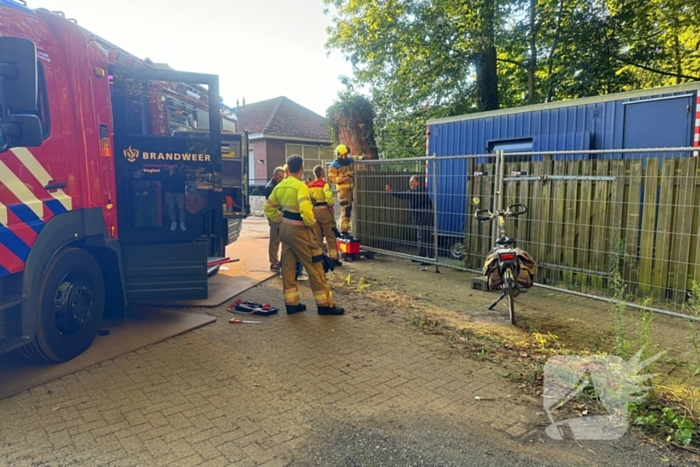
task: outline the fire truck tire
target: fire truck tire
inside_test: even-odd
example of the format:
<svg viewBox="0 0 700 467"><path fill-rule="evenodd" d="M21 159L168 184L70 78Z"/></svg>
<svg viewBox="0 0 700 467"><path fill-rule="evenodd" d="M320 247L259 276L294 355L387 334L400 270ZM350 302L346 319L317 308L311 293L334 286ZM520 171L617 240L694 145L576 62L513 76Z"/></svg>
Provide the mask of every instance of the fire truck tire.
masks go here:
<svg viewBox="0 0 700 467"><path fill-rule="evenodd" d="M36 336L32 343L22 348L23 354L30 359L42 361L57 362L67 361L79 355L89 348L96 336L103 317L105 301L105 286L101 270L95 258L87 251L77 248L64 248L57 253L46 268L40 282L40 290L36 306Z"/></svg>

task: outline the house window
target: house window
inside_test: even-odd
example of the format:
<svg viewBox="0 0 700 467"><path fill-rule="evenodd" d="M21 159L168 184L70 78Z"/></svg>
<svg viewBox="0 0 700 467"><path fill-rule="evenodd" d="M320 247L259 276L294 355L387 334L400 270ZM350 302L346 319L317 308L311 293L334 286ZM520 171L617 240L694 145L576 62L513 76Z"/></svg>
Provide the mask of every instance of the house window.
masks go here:
<svg viewBox="0 0 700 467"><path fill-rule="evenodd" d="M327 161L331 161L334 160L335 156L335 152L333 148L329 146L320 146L319 149L319 153L320 159Z"/></svg>
<svg viewBox="0 0 700 467"><path fill-rule="evenodd" d="M302 155L305 160L332 160L334 156L333 148L329 146L310 145L292 144L286 144L285 153L286 158L294 154Z"/></svg>
<svg viewBox="0 0 700 467"><path fill-rule="evenodd" d="M334 150L329 146L312 145L290 144L286 144L285 152L285 156L288 157L294 154L302 155L304 162L304 178L314 178L313 173L313 168L318 165L326 167L328 161L334 160Z"/></svg>
<svg viewBox="0 0 700 467"><path fill-rule="evenodd" d="M295 154L302 155L303 151L303 146L301 145L289 144L286 145L285 156L285 160L290 156Z"/></svg>

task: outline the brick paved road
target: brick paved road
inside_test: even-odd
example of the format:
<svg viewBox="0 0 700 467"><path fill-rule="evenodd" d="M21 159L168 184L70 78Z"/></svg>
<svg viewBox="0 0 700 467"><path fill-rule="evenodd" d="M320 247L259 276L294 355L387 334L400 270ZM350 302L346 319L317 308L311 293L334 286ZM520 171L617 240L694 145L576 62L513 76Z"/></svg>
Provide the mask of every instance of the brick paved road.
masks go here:
<svg viewBox="0 0 700 467"><path fill-rule="evenodd" d="M284 314L262 319L263 325L231 325L223 308L208 311L220 318L214 324L23 393L0 402L0 463L16 466L61 465L200 465L204 466L367 465L670 465L629 437L614 443L558 443L545 437L540 401L517 396L517 390L500 376L500 368L454 355L442 338L420 334L414 327L354 309L344 317L320 317L311 311L290 317ZM246 293L244 298L281 305L281 281L274 279ZM301 288L305 302L312 303L307 286ZM477 394L490 400L475 401Z"/></svg>

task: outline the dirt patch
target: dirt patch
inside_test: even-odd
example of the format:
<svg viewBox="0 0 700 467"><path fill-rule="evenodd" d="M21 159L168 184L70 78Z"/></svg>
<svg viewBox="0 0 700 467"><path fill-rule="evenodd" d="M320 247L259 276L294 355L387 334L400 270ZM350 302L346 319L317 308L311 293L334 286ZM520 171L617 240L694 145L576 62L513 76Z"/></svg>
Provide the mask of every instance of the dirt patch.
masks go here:
<svg viewBox="0 0 700 467"><path fill-rule="evenodd" d="M471 358L500 365L504 370L503 375L517 384L523 392L536 397L542 396L542 373L545 362L553 355L612 354L621 333L625 336L629 348L636 350L647 344L646 354L653 355L661 351L667 352L650 367L650 371L659 375L653 379L656 403L675 406L680 413L697 416L699 393L693 390L700 382L694 374L697 364L693 348L690 344L688 324L680 319L654 313L646 337L641 327L643 312L633 309L623 310L616 315L611 304L539 288L530 289L516 299L517 326L510 326L506 305L502 301L493 312L486 309L498 297L497 293L472 290L470 279L476 275L443 268L437 274L433 266L426 269L405 261L377 255L374 260L362 260L338 269L330 278L332 286L347 303L355 312L354 319L363 319L361 311L387 317L391 321L409 324L424 332L440 336L447 341L453 351ZM561 414L567 416L583 416L606 413L594 393L585 392L560 409ZM646 415L648 408L640 408L640 414L632 413L634 423L636 415ZM620 325L619 316L625 318Z"/></svg>

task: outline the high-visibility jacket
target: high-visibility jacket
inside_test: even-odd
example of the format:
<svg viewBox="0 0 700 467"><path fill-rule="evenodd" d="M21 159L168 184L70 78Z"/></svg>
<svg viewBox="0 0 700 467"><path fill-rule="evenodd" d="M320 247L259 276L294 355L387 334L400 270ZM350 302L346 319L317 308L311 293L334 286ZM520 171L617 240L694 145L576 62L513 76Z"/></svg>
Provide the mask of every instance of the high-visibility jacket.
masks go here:
<svg viewBox="0 0 700 467"><path fill-rule="evenodd" d="M336 184L338 190L353 189L354 187L354 161L352 157L348 157L347 160L341 159L336 159L330 166L328 174L328 177L330 181ZM348 180L341 182L342 178L347 176Z"/></svg>
<svg viewBox="0 0 700 467"><path fill-rule="evenodd" d="M306 226L312 227L316 222L313 212L313 207L307 185L300 180L292 176L289 176L277 185L270 196L264 208L264 214L271 220L276 222L281 215L290 219L300 218Z"/></svg>
<svg viewBox="0 0 700 467"><path fill-rule="evenodd" d="M308 186L312 202L314 206L318 205L322 205L333 206L333 197L332 192L327 182L323 179L319 179L309 183Z"/></svg>

